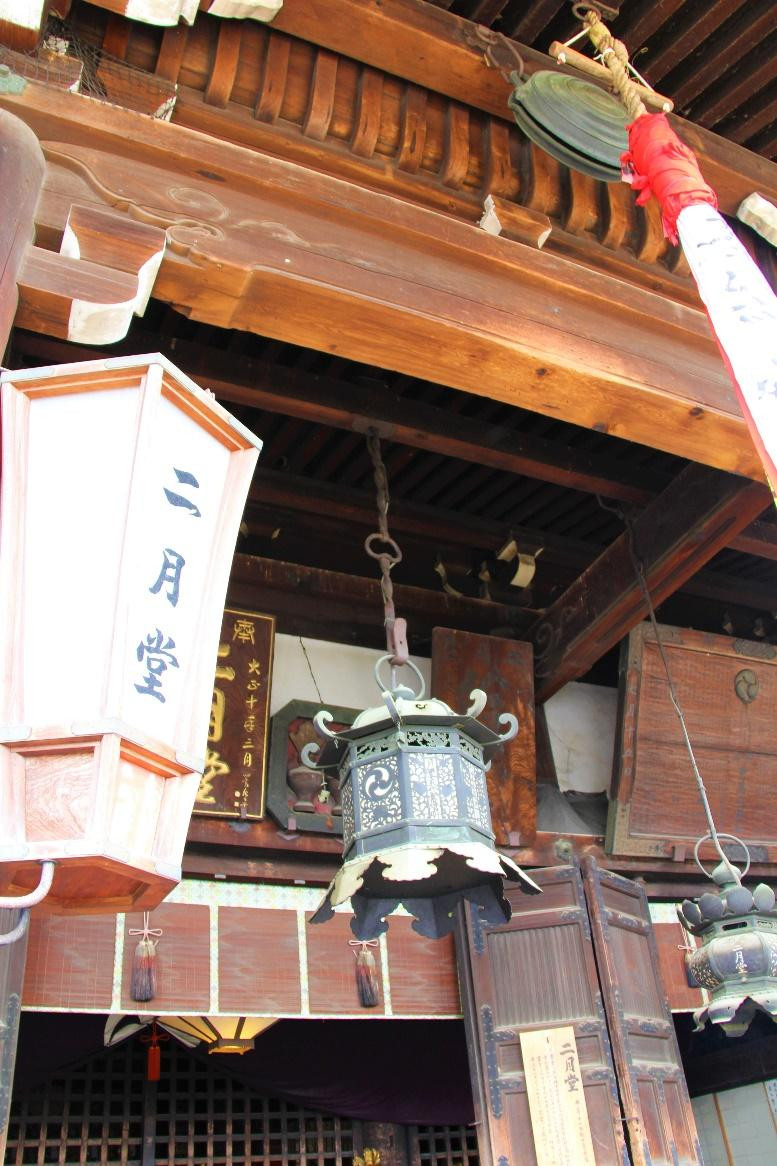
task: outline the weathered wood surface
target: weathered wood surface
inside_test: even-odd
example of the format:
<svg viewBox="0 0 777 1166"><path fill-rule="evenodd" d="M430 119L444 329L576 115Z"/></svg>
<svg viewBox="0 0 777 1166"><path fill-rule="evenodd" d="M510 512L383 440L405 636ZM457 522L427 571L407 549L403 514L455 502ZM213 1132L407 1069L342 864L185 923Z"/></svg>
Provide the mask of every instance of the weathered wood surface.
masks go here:
<svg viewBox="0 0 777 1166"><path fill-rule="evenodd" d="M348 643L356 639L379 646L386 641L382 621L383 602L378 578L366 578L239 554L235 558L228 596L231 605L246 606L262 595L262 609L278 617L279 629L294 635L320 635L323 625L332 639ZM517 631L528 622L526 614L519 609L477 599L455 598L443 593L395 583L394 593L397 610L402 612L417 635L430 635L432 626L449 622L450 626L487 634L496 626L515 626Z"/></svg>
<svg viewBox="0 0 777 1166"><path fill-rule="evenodd" d="M532 651L529 644L438 627L432 634L432 662L431 695L444 701L458 713L464 713L469 705L473 689L480 688L489 696L482 720L498 730L495 719L504 711L518 717L519 731L515 738L495 751L486 779L496 844L503 846L531 845L536 833L536 773Z"/></svg>
<svg viewBox="0 0 777 1166"><path fill-rule="evenodd" d="M508 86L496 70L486 68L479 54L466 45L474 71L490 75L501 91L501 115L483 112L463 93L458 101L437 92L426 76L429 60L423 60L418 83L392 74L390 65L380 71L361 61L357 51L338 54L303 39L244 21L230 36L239 44L237 65L221 51L224 29L216 22L201 20L189 31L181 29L174 46L166 35L161 49L148 27L124 20L125 43L109 49L164 80L179 79L182 89L175 120L225 140L235 141L475 222L478 204L489 194L523 205L523 212L552 216L554 228L548 247L683 301L696 303L696 294L681 250L666 243L656 210L637 208L633 193L618 183L604 184L568 171L531 145L516 127L506 105ZM317 112L321 97L320 60L327 59L331 110L323 124ZM458 50L475 27L459 20ZM409 8L429 22L428 4ZM533 54L531 67L551 64L540 54ZM355 6L354 22L364 18L365 5ZM735 158L731 167L738 178L742 159ZM456 141L456 164L451 166L451 143Z"/></svg>
<svg viewBox="0 0 777 1166"><path fill-rule="evenodd" d="M770 495L766 487L729 475L723 475L696 465L688 468L634 520L634 553L642 564L647 585L655 606L678 588L769 505ZM537 698L544 701L568 681L577 678L646 616L647 610L630 551L627 532L612 544L530 629L529 636L535 647Z"/></svg>
<svg viewBox="0 0 777 1166"><path fill-rule="evenodd" d="M272 27L321 45L349 57L421 85L509 121L512 116L505 103L505 83L496 69L484 67L481 48L468 42L476 26L453 13L419 0L393 0L389 6L380 0L299 0L285 5ZM705 176L717 191L723 211L733 214L741 198L756 189L772 200L777 194L777 166L745 149L732 149L732 143L674 116L669 118L685 141L698 153ZM519 44L528 74L547 67L558 68L543 54ZM505 51L506 67L514 67ZM637 37L634 43L638 48L642 38Z"/></svg>
<svg viewBox="0 0 777 1166"><path fill-rule="evenodd" d="M570 1024L574 1029L583 1087L597 1166L622 1166L626 1156L616 1082L581 877L575 866L557 866L531 873L542 888L542 895L529 897L508 889L513 915L510 923L494 928L483 927L476 910L462 910L456 947L473 1091L481 1166L495 1166L506 1159L514 1166L537 1166L519 1033Z"/></svg>
<svg viewBox="0 0 777 1166"><path fill-rule="evenodd" d="M19 306L15 320L16 326L30 328L68 341L95 344L111 344L126 336L134 315L144 314L166 246L165 234L157 227L141 223L102 207L70 205L58 253L35 246L28 246L18 278Z"/></svg>
<svg viewBox="0 0 777 1166"><path fill-rule="evenodd" d="M590 858L582 861L583 880L604 1004L625 1118L625 1125L633 1166L703 1166L694 1115L691 1107L666 992L661 980L657 949L644 890L638 884L603 870Z"/></svg>
<svg viewBox="0 0 777 1166"><path fill-rule="evenodd" d="M729 831L748 842L754 862L777 862L777 832L764 807L770 804L777 777L777 731L773 714L777 695L777 650L771 645L665 626L661 631L669 666L718 829ZM666 677L652 628L646 624L634 629L623 649L618 734L607 849L625 855L691 859L695 843L708 829L678 721L670 702ZM701 850L704 858L714 856L708 844ZM736 862L741 851L735 847L731 854ZM755 691L754 699L743 701L737 692L749 697ZM753 679L758 688L747 692Z"/></svg>
<svg viewBox="0 0 777 1166"><path fill-rule="evenodd" d="M283 161L256 155L161 122L142 121L131 113L30 84L23 98L4 98L46 141L52 182L43 211L44 227L55 231L71 201L105 203L168 230L168 245L154 293L195 319L281 338L441 382L760 478L762 471L703 315L536 249L487 236L485 232Z"/></svg>
<svg viewBox="0 0 777 1166"><path fill-rule="evenodd" d="M17 283L25 254L33 239L35 226L34 216L45 174L45 162L38 140L23 121L5 111L0 116L0 181L5 209L0 224L0 364L13 325L18 303Z"/></svg>

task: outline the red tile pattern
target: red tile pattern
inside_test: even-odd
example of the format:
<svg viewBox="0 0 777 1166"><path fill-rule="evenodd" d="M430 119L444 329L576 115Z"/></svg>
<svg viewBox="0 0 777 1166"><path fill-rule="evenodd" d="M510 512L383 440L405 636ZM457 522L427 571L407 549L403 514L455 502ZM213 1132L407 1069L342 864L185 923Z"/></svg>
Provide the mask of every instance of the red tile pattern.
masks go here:
<svg viewBox="0 0 777 1166"><path fill-rule="evenodd" d="M218 907L219 978L219 1006L221 1010L256 1015L279 1013L300 1014L301 994L297 918L296 911L234 907Z"/></svg>
<svg viewBox="0 0 777 1166"><path fill-rule="evenodd" d="M431 940L418 935L412 929L412 919L405 916L392 916L388 933L388 959L393 1013L409 1015L461 1014L453 936L439 940Z"/></svg>
<svg viewBox="0 0 777 1166"><path fill-rule="evenodd" d="M32 916L23 994L23 1007L53 1006L59 1008L109 1010L111 1002L115 944L116 921L114 916Z"/></svg>

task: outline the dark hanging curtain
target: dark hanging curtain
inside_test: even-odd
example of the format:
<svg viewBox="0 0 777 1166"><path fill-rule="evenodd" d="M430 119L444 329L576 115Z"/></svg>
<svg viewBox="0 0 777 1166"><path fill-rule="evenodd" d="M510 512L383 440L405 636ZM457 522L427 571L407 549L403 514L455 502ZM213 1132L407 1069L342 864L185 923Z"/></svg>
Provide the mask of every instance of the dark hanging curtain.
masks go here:
<svg viewBox="0 0 777 1166"><path fill-rule="evenodd" d="M243 1083L247 1088L316 1110L351 1118L407 1124L470 1124L474 1119L463 1023L459 1021L387 1020L281 1020L257 1038L255 1050L244 1055L210 1056L208 1065ZM60 1072L102 1052L105 1016L24 1012L21 1020L14 1090L18 1095L42 1086ZM202 1045L190 1055L200 1058L209 1057Z"/></svg>

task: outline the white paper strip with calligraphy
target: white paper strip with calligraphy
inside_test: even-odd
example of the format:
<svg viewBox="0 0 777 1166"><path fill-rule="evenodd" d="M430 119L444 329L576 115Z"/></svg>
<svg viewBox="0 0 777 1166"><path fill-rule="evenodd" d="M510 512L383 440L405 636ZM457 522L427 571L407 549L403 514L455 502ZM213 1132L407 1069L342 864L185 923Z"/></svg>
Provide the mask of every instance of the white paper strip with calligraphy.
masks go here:
<svg viewBox="0 0 777 1166"><path fill-rule="evenodd" d="M573 1026L564 1026L520 1033L520 1041L532 1126L537 1166L596 1166L582 1078Z"/></svg>
<svg viewBox="0 0 777 1166"><path fill-rule="evenodd" d="M707 204L688 206L677 217L677 231L722 354L734 382L742 411L762 461L771 490L777 502L777 300L765 278L718 212Z"/></svg>

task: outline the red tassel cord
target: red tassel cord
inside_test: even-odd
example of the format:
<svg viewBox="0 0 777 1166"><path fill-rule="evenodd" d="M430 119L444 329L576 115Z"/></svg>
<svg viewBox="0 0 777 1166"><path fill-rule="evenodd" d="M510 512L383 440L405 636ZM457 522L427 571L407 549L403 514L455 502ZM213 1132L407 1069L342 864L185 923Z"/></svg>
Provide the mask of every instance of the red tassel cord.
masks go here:
<svg viewBox="0 0 777 1166"><path fill-rule="evenodd" d="M352 939L348 944L355 949L354 953L356 958L355 969L356 984L359 1000L362 1007L369 1008L378 1006L380 1002L379 985L376 961L373 953L370 949L378 946L378 940L361 941Z"/></svg>
<svg viewBox="0 0 777 1166"><path fill-rule="evenodd" d="M131 929L128 934L140 936L133 958L130 985L130 996L134 1002L147 1002L153 1000L156 994L157 983L156 952L158 940L162 933L162 929L149 929L149 913L143 913L143 929Z"/></svg>
<svg viewBox="0 0 777 1166"><path fill-rule="evenodd" d="M169 1040L169 1036L158 1031L156 1019L151 1022L151 1030L149 1035L141 1036L141 1041L148 1044L147 1057L147 1070L146 1079L150 1082L159 1082L161 1075L161 1051L160 1042Z"/></svg>

